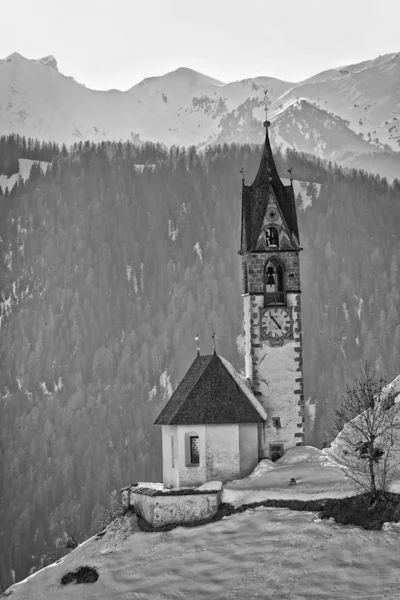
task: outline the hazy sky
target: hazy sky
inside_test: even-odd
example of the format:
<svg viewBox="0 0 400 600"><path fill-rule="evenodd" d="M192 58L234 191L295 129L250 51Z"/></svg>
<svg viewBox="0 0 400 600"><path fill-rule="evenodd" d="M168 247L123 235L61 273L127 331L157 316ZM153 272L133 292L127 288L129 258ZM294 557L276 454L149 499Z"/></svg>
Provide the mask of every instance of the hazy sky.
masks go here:
<svg viewBox="0 0 400 600"><path fill-rule="evenodd" d="M391 52L400 51L400 0L213 0L13 0L1 3L0 59L16 51L30 59L52 54L57 58L60 71L95 89L127 89L146 77L163 74L182 66L189 67L224 81L230 81L258 75L268 75L291 81L298 81L326 69L356 62Z"/></svg>

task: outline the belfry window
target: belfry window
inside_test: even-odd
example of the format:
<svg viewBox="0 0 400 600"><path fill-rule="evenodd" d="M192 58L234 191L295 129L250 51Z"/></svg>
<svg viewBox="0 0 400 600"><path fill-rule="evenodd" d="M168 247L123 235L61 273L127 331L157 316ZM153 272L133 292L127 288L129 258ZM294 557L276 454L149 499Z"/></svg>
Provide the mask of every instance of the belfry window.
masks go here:
<svg viewBox="0 0 400 600"><path fill-rule="evenodd" d="M266 247L274 247L279 248L279 239L278 230L274 227L268 227L266 231Z"/></svg>
<svg viewBox="0 0 400 600"><path fill-rule="evenodd" d="M283 267L275 261L269 261L266 266L265 273L265 304L284 304L285 302L284 276Z"/></svg>

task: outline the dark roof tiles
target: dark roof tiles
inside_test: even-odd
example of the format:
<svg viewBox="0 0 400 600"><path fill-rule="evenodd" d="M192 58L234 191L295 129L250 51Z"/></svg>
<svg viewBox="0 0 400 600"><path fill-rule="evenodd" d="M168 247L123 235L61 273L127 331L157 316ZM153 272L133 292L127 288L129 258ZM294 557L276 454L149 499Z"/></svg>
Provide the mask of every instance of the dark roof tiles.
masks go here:
<svg viewBox="0 0 400 600"><path fill-rule="evenodd" d="M225 424L262 422L264 420L260 413L263 409L260 405L260 412L255 408L256 398L253 404L249 397L249 391L245 392L229 372L217 354L197 356L182 380L155 422L160 425L193 424Z"/></svg>

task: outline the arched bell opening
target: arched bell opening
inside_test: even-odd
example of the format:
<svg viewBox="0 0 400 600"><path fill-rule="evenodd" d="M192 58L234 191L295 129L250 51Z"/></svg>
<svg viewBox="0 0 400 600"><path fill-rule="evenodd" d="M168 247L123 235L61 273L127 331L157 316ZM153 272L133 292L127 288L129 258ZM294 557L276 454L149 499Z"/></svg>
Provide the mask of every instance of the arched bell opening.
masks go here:
<svg viewBox="0 0 400 600"><path fill-rule="evenodd" d="M279 248L279 236L278 231L276 227L268 227L266 231L266 247L269 248L273 247L274 248Z"/></svg>
<svg viewBox="0 0 400 600"><path fill-rule="evenodd" d="M278 260L272 259L266 263L264 278L265 284L264 301L264 305L275 304L286 304L284 268Z"/></svg>

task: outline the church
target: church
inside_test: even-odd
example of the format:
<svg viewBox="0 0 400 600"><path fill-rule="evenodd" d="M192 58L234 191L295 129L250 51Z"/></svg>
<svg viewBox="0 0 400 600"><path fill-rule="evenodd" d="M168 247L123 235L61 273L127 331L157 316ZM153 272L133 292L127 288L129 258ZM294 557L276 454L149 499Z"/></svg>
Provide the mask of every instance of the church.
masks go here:
<svg viewBox="0 0 400 600"><path fill-rule="evenodd" d="M262 158L254 182L247 186L242 178L241 244L243 315L245 374L239 374L229 362L217 353L197 356L155 422L162 427L163 481L164 488L196 487L213 480L224 482L249 475L261 459L266 458L275 461L290 448L304 444L304 405L302 359L300 266L299 255L301 251L293 185L284 185L278 174L272 153L268 131L270 123L267 119L264 124L266 131Z"/></svg>

